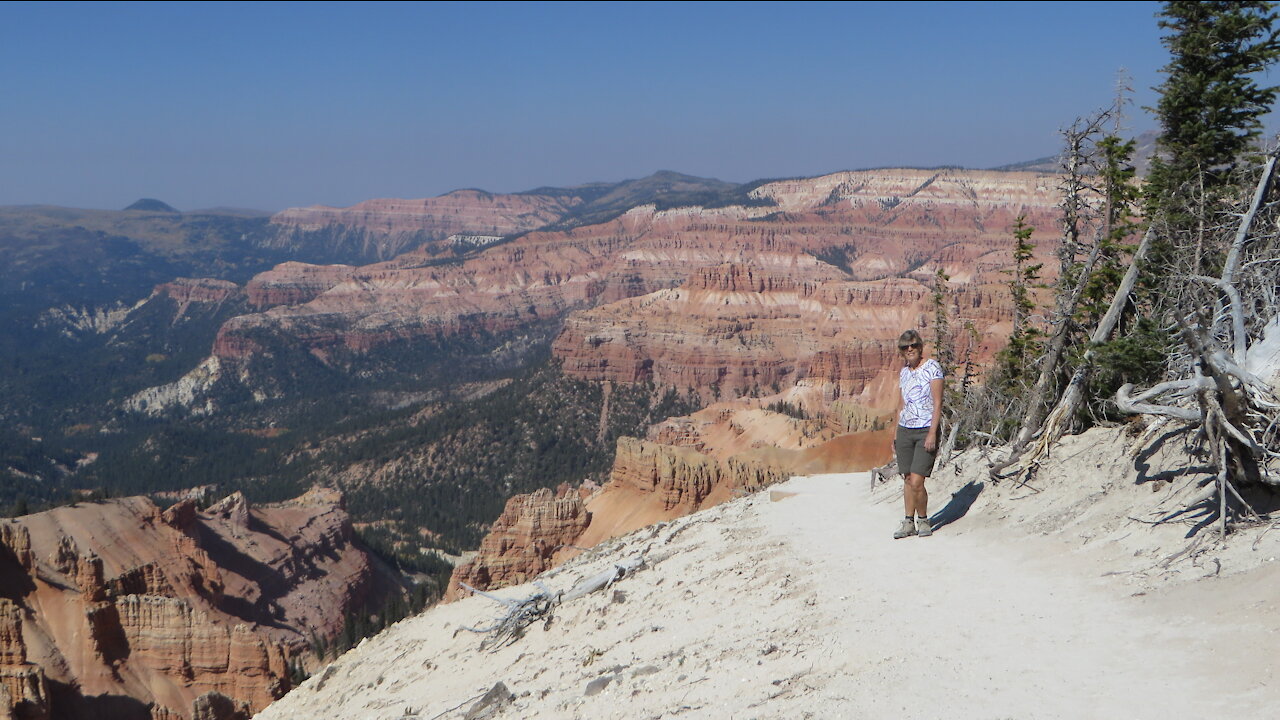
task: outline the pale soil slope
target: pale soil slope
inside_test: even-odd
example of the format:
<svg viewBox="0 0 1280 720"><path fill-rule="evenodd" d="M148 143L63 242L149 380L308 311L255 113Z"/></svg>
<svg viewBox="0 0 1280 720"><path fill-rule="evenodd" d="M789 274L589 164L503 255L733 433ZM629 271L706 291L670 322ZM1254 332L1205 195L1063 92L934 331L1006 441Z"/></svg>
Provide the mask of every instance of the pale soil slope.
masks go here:
<svg viewBox="0 0 1280 720"><path fill-rule="evenodd" d="M1038 493L1004 484L979 489L948 468L932 481L933 505L945 523L932 538L890 539L901 514L894 482L870 492L867 473L798 478L773 489L606 543L541 578L553 590L562 590L612 564L644 553L649 566L606 590L560 605L550 626L533 625L521 640L492 654L478 651L480 637L456 627L487 624L499 615L499 605L478 596L435 609L372 638L258 716L262 718L461 718L477 697L501 680L517 697L496 718L1080 718L1267 717L1280 703L1280 687L1271 681L1280 616L1279 532L1242 529L1225 548L1210 540L1161 568L1165 558L1186 546L1187 526L1133 522L1173 500L1193 478L1184 473L1159 494L1133 481L1133 460L1123 460L1117 434L1096 432L1064 442L1053 467L1036 480ZM497 591L503 597L527 597L532 585ZM977 478L979 464L969 457L961 462Z"/></svg>

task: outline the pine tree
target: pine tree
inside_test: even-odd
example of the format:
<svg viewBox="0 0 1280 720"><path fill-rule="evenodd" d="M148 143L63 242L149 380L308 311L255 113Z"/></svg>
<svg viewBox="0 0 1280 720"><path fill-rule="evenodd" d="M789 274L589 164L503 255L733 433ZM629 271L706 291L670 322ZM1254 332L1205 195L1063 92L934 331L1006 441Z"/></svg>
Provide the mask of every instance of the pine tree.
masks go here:
<svg viewBox="0 0 1280 720"><path fill-rule="evenodd" d="M949 290L948 283L950 277L940 266L935 273L933 290L931 300L934 311L934 337L935 357L943 369L945 375L950 376L954 373L955 365L955 352L953 339L951 335L948 311Z"/></svg>
<svg viewBox="0 0 1280 720"><path fill-rule="evenodd" d="M1013 253L1014 266L1009 284L1013 307L1013 327L1004 354L1006 374L1011 381L1021 378L1035 356L1038 346L1037 338L1040 334L1037 328L1030 324L1030 316L1035 307L1030 291L1036 285L1042 265L1030 263L1036 246L1030 241L1035 228L1026 224L1025 214L1016 218L1013 233L1014 242Z"/></svg>
<svg viewBox="0 0 1280 720"><path fill-rule="evenodd" d="M1128 255L1133 252L1134 246L1129 242L1141 226L1133 219L1140 193L1139 187L1133 182L1136 172L1131 160L1137 143L1132 140L1124 140L1113 133L1098 141L1098 171L1103 197L1103 226L1099 235L1099 254L1091 274L1084 288L1079 327L1092 328L1104 312L1124 273Z"/></svg>
<svg viewBox="0 0 1280 720"><path fill-rule="evenodd" d="M1236 2L1179 0L1166 3L1159 26L1171 32L1161 40L1171 53L1171 61L1162 69L1168 79L1157 89L1162 93L1156 109L1162 130L1150 172L1147 199L1147 217L1161 221L1164 241L1152 252L1157 275L1172 275L1175 249L1185 249L1181 271L1216 274L1218 253L1208 236L1208 229L1224 200L1236 192L1233 170L1261 133L1261 117L1269 111L1276 97L1277 86L1260 87L1255 78L1280 58L1280 39L1274 26L1277 16L1272 2Z"/></svg>

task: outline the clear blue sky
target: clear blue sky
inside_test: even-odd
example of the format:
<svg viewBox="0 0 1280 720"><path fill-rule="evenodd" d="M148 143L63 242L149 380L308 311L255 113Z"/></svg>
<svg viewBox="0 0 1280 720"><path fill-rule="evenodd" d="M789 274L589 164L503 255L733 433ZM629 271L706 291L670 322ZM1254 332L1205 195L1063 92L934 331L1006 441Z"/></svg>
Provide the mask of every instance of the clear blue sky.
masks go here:
<svg viewBox="0 0 1280 720"><path fill-rule="evenodd" d="M186 210L221 205L273 210L312 203L345 206L373 197L427 197L465 186L501 192L640 177L664 168L733 182L890 165L987 167L1054 154L1060 126L1110 102L1118 69L1127 68L1137 95L1130 122L1134 133L1155 126L1148 113L1165 59L1153 2L899 3L838 4L306 4L0 4L0 205L41 203L117 209L145 195Z"/></svg>

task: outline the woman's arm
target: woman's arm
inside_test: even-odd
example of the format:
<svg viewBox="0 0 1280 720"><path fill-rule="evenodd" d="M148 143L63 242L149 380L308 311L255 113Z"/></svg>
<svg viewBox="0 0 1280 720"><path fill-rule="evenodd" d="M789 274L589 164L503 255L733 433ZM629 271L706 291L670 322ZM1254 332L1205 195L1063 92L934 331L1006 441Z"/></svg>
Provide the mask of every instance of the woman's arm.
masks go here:
<svg viewBox="0 0 1280 720"><path fill-rule="evenodd" d="M933 408L931 423L925 442L926 451L933 452L938 448L937 436L942 414L943 386L944 381L941 377L930 381L930 389Z"/></svg>
<svg viewBox="0 0 1280 720"><path fill-rule="evenodd" d="M895 435L904 405L904 400L900 382L895 384L896 390L896 401L894 407L891 427L894 429L895 433L890 433L889 438L889 452L892 456L894 452Z"/></svg>

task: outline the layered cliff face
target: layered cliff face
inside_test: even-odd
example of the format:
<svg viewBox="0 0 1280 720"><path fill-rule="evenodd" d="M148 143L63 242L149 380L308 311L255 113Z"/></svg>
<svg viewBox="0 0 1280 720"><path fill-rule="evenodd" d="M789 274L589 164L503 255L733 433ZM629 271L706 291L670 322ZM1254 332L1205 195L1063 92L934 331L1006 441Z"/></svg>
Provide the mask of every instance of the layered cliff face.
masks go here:
<svg viewBox="0 0 1280 720"><path fill-rule="evenodd" d="M351 544L351 526L335 492L316 490L291 502L251 509L238 494L201 513L187 500L163 512L144 497L65 507L0 523L0 682L8 696L6 707L18 717L60 717L192 718L198 697L249 715L287 691L287 659L305 648L310 634L329 636L341 625L345 612L358 606L381 579L364 553Z"/></svg>
<svg viewBox="0 0 1280 720"><path fill-rule="evenodd" d="M927 329L933 322L936 271L947 273L944 295L953 329L972 324L979 337L978 357L988 357L1008 328L1012 314L1004 271L1011 265L1009 227L1020 214L1033 226L1052 229L1057 191L1046 176L962 171L871 171L768 184L753 193L774 200L784 211L782 220L727 223L720 230L734 241L733 262L694 268L680 287L599 306L570 316L553 349L568 372L580 377L700 389L712 398L774 392L807 377L810 385L823 384L827 401L860 393L895 361L895 337L906 328ZM1054 243L1041 241L1036 253L1051 281Z"/></svg>
<svg viewBox="0 0 1280 720"><path fill-rule="evenodd" d="M0 571L6 578L0 599L0 717L45 719L51 717L48 678L43 670L30 656L24 630L27 614L24 607L12 597L27 589L28 582L22 582L35 567L30 535L24 526L6 524L0 526Z"/></svg>
<svg viewBox="0 0 1280 720"><path fill-rule="evenodd" d="M768 408L788 398L798 407L813 388L801 386L771 396L720 401L686 416L669 418L650 427L647 439L620 437L608 481L601 487L586 485L578 492L585 497L585 524L571 540L565 526L525 522L520 533L511 532L514 517L534 517L551 513L552 496L549 490L515 497L471 561L455 570L447 600L464 596L459 581L480 589L522 582L576 554L580 550L658 522L668 521L805 474L860 471L882 465L890 459L893 430L891 412L846 399L845 405L810 399L809 404L828 408L812 417L794 417ZM839 391L837 382L820 386L825 391ZM551 554L541 550L564 545L571 547ZM514 507L523 514L511 515Z"/></svg>
<svg viewBox="0 0 1280 720"><path fill-rule="evenodd" d="M247 359L264 350L261 339L270 336L306 349L323 360L337 353L359 353L414 339L444 340L481 333L510 334L538 324L556 321L573 308L591 305L604 292L609 279L605 266L612 249L626 241L620 222L602 236L575 240L572 234L531 233L518 241L493 248L461 265L438 265L421 253L408 253L388 262L358 268L310 266L296 263L283 265L249 282L250 297L263 306L276 305L261 313L234 318L223 326L214 347L214 354L225 359ZM659 286L627 280L621 294L651 291ZM291 299L301 300L301 304L277 304Z"/></svg>
<svg viewBox="0 0 1280 720"><path fill-rule="evenodd" d="M587 547L656 522L673 519L720 503L742 494L756 491L788 477L786 469L767 458L725 453L715 455L690 446L670 445L633 438L620 438L609 480L587 503L593 521L576 544Z"/></svg>
<svg viewBox="0 0 1280 720"><path fill-rule="evenodd" d="M317 265L295 262L287 262L254 277L245 287L250 304L257 309L264 309L280 305L298 305L308 302L331 288L352 277L356 269L347 265Z"/></svg>
<svg viewBox="0 0 1280 720"><path fill-rule="evenodd" d="M178 278L170 282L162 284L156 287L154 294L166 296L179 305L177 314L180 318L193 303L204 304L217 304L225 302L238 296L240 292L239 286L230 281L207 278Z"/></svg>
<svg viewBox="0 0 1280 720"><path fill-rule="evenodd" d="M319 206L288 209L273 216L270 222L277 230L276 243L285 246L305 244L314 239L320 242L347 244L356 254L377 259L389 258L419 246L436 255L452 246L474 247L504 236L536 229L562 219L581 199L568 195L554 196L534 194L493 194L477 190L459 190L435 198L419 199L374 199L346 208Z"/></svg>
<svg viewBox="0 0 1280 720"><path fill-rule="evenodd" d="M624 381L647 380L721 392L791 384L814 354L857 341L885 342L905 327L927 325L933 273L940 268L950 275L949 299L961 320L974 320L980 332L1008 318L1004 270L1011 263L1009 229L1018 214L1040 229L1051 228L1056 199L1053 176L1031 173L893 170L854 172L764 185L752 192L777 207L684 208L664 211L641 205L608 222L557 232L533 232L454 264L442 264L427 250L405 253L385 262L356 268L288 263L255 278L246 288L252 302L266 311L231 319L220 330L213 353L224 360L245 360L270 350L270 343L286 343L326 363L421 339L442 342L484 334L498 339L559 322L576 309L554 349L569 371L583 377ZM1049 259L1054 243L1040 241L1038 253Z"/></svg>

